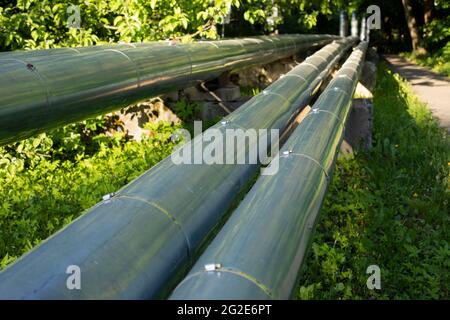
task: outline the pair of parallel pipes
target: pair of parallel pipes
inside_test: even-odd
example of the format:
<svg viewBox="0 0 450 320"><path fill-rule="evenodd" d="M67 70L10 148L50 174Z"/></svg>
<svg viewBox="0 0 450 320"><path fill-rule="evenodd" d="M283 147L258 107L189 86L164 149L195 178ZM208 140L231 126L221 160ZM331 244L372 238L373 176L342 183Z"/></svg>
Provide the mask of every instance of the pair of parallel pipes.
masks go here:
<svg viewBox="0 0 450 320"><path fill-rule="evenodd" d="M257 171L259 164L197 164L174 164L169 156L108 199L103 201L0 273L0 299L144 299L167 297L197 257L199 249L228 210L231 203ZM337 62L357 39L347 38L327 45L238 109L212 128L225 132L226 129L283 129L291 118L310 101L313 95ZM82 290L68 290L66 284L67 276L66 269L72 265L78 266L81 271ZM181 148L188 152L192 145L207 145L200 135ZM250 148L235 150L235 156L240 153L249 154Z"/></svg>
<svg viewBox="0 0 450 320"><path fill-rule="evenodd" d="M357 83L367 47L367 42L361 42L356 48L315 103L311 110L292 133L279 154L279 172L275 175L259 177L255 184L186 277L177 287L170 299L288 299L292 293L316 224L319 211L325 195L344 133L345 124L351 108L353 94Z"/></svg>

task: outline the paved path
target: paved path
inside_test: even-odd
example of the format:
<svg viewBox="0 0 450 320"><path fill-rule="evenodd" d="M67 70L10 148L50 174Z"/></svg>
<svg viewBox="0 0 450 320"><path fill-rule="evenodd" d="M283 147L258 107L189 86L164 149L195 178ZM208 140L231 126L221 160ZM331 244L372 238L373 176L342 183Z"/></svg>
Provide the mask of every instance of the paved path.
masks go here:
<svg viewBox="0 0 450 320"><path fill-rule="evenodd" d="M396 55L385 55L386 60L390 63L394 72L399 73L402 77L406 79L411 83L413 90L419 97L422 101L427 103L434 117L437 118L441 126L447 128L450 135L450 79L445 76L437 74L425 68L409 62L405 59Z"/></svg>

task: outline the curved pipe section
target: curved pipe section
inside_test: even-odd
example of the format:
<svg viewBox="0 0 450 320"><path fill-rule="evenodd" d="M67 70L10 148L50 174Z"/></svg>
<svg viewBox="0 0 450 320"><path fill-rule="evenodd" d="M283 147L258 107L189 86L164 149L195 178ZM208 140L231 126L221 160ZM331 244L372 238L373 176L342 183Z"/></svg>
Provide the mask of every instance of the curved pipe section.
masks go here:
<svg viewBox="0 0 450 320"><path fill-rule="evenodd" d="M303 49L327 44L337 37L326 35L284 35L280 36L261 37L216 41L203 41L185 44L174 44L170 42L163 42L109 45L77 48L64 48L45 50L13 52L0 54L0 129L0 145L11 143L31 136L46 130L115 110L143 99L167 92L195 85L203 81L212 79L229 70L248 66L259 63L267 63L292 54Z"/></svg>
<svg viewBox="0 0 450 320"><path fill-rule="evenodd" d="M186 272L197 256L199 248L207 241L211 231L219 222L230 207L232 201L255 174L259 164L175 164L169 156L109 198L103 201L0 273L0 299L142 299L166 297ZM353 37L326 46L314 54L323 58L315 68L302 63L213 127L198 135L178 151L188 154L197 148L208 148L209 142L204 137L216 129L223 133L228 129L283 129L292 115L308 103L315 88L312 84L333 68L336 55L340 56L356 41ZM66 268L70 265L78 265L81 271L81 290L68 290L66 286ZM256 145L245 148L234 148L233 157L247 156Z"/></svg>
<svg viewBox="0 0 450 320"><path fill-rule="evenodd" d="M362 42L353 52L316 102L312 109L293 132L279 153L279 170L276 175L259 177L256 183L186 277L177 287L171 295L170 299L289 299L293 290L311 238L328 184L343 135L345 123L351 108L352 97L356 86L367 46L367 42Z"/></svg>

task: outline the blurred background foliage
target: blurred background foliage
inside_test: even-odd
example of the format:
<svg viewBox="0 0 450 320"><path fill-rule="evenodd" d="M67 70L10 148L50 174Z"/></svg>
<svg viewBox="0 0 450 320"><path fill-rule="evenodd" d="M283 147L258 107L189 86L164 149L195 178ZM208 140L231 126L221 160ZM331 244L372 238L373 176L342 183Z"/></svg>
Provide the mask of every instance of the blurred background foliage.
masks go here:
<svg viewBox="0 0 450 320"><path fill-rule="evenodd" d="M372 42L383 50L390 51L406 51L412 48L411 34L404 11L404 4L412 6L412 13L419 36L420 46L430 51L435 51L445 46L450 37L450 1L446 0L391 0L255 0L212 0L2 0L0 4L0 51L23 49L49 48L63 46L83 46L111 42L132 42L147 41L181 37L186 40L192 37L216 39L224 35L228 37L262 34L278 31L282 33L338 33L339 10L355 11L361 19L369 5L375 4L381 8L382 22L382 29L373 33ZM78 6L81 20L80 28L68 28L68 21L73 12L69 8L73 5Z"/></svg>

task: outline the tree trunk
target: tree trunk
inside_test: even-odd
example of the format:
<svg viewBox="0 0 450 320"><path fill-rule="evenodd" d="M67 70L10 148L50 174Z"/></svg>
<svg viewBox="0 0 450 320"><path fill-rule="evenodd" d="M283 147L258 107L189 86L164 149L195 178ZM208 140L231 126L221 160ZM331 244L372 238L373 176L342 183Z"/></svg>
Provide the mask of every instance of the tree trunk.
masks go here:
<svg viewBox="0 0 450 320"><path fill-rule="evenodd" d="M404 9L406 19L411 38L412 42L412 47L414 52L423 51L423 50L420 46L420 37L417 25L417 22L413 14L412 5L411 7L410 0L402 0L402 2Z"/></svg>
<svg viewBox="0 0 450 320"><path fill-rule="evenodd" d="M425 24L429 24L431 22L433 14L434 8L434 0L424 0L424 20Z"/></svg>

